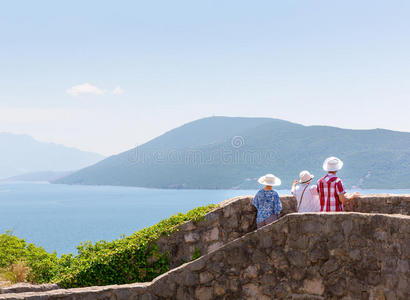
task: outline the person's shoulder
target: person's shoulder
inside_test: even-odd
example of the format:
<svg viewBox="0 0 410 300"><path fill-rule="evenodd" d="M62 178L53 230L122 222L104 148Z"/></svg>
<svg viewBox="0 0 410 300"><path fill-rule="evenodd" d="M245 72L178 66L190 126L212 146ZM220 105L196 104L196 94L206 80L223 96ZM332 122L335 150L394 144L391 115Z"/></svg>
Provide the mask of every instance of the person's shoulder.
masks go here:
<svg viewBox="0 0 410 300"><path fill-rule="evenodd" d="M340 178L339 177L336 183L339 187L340 185L342 190L343 189L344 191L345 187L343 182L344 181Z"/></svg>
<svg viewBox="0 0 410 300"><path fill-rule="evenodd" d="M264 192L263 188L262 190L261 188L255 195L255 196L262 195Z"/></svg>
<svg viewBox="0 0 410 300"><path fill-rule="evenodd" d="M276 190L272 190L272 194L276 196L279 196L278 192Z"/></svg>

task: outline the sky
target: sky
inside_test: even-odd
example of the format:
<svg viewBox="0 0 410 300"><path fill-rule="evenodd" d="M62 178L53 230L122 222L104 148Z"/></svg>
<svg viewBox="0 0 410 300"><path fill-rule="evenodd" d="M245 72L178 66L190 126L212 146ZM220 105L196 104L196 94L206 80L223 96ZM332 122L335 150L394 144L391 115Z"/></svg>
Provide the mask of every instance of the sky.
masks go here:
<svg viewBox="0 0 410 300"><path fill-rule="evenodd" d="M358 129L381 128L410 132L410 4L408 0L370 1L293 1L208 0L204 1L17 1L2 1L0 9L0 132L25 133L41 141L53 142L107 155L115 154L141 144L173 128L197 119L214 115L279 118L307 125L325 125Z"/></svg>

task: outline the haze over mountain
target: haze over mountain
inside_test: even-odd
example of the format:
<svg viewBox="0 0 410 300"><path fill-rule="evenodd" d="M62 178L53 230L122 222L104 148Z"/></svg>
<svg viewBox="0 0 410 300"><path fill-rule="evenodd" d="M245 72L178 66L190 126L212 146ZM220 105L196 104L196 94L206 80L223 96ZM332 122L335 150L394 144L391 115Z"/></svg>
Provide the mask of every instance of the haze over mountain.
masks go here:
<svg viewBox="0 0 410 300"><path fill-rule="evenodd" d="M2 158L0 162L0 178L6 178L34 172L60 172L76 170L83 168L90 165L94 164L105 157L96 153L82 151L78 149L52 143L47 143L38 141L27 135L23 135L7 133L0 133L0 155Z"/></svg>
<svg viewBox="0 0 410 300"><path fill-rule="evenodd" d="M321 167L324 159L329 156L337 156L345 162L344 168L340 173L347 187L372 188L410 188L410 133L379 129L369 130L354 130L323 126L305 126L277 119L259 118L210 117L191 122L168 132L136 148L107 158L93 165L55 181L59 183L99 185L116 185L161 188L256 188L260 185L255 180L266 173L273 173L282 179L282 188L289 189L293 179L297 178L300 171L306 169L317 175L317 180L324 172Z"/></svg>
<svg viewBox="0 0 410 300"><path fill-rule="evenodd" d="M69 175L73 173L75 171L60 171L62 172L54 171L41 171L39 172L35 172L25 173L21 175L14 176L3 179L0 179L0 181L20 181L39 182L47 182L54 181L61 178Z"/></svg>

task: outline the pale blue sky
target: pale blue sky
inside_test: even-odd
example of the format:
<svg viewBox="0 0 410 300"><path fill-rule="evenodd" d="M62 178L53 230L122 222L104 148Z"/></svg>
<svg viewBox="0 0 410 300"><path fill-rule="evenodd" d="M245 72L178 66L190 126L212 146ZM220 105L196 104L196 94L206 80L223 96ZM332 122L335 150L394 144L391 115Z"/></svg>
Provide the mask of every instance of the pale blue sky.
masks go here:
<svg viewBox="0 0 410 300"><path fill-rule="evenodd" d="M27 133L40 140L60 143L107 155L126 150L181 124L203 117L214 115L275 117L307 125L320 124L351 128L381 128L410 131L410 1L239 1L63 1L2 1L0 12L0 131Z"/></svg>

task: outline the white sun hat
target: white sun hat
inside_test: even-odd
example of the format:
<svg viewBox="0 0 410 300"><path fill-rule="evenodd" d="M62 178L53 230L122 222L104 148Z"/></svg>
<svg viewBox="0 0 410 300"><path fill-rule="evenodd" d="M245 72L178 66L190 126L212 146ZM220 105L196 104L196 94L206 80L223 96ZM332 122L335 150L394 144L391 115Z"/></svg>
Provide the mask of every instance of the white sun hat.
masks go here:
<svg viewBox="0 0 410 300"><path fill-rule="evenodd" d="M329 172L333 171L337 171L343 168L343 163L339 158L335 157L330 157L326 159L323 164L323 168L324 170Z"/></svg>
<svg viewBox="0 0 410 300"><path fill-rule="evenodd" d="M277 177L272 174L266 174L258 179L258 182L263 185L276 186L282 185L281 184L281 180Z"/></svg>
<svg viewBox="0 0 410 300"><path fill-rule="evenodd" d="M304 184L302 183L306 183L308 182L314 178L314 175L312 174L310 174L310 172L306 170L305 170L301 172L300 172L299 176L300 180L299 178L299 183Z"/></svg>

